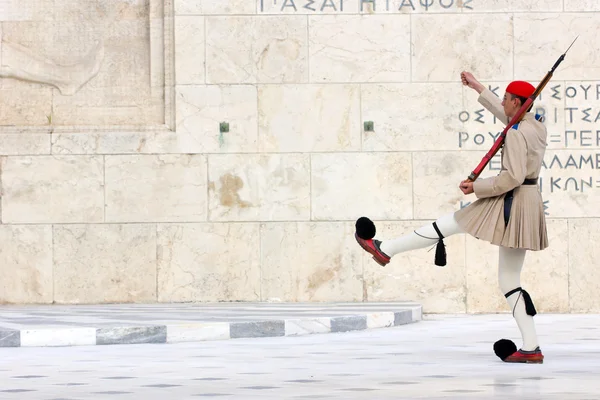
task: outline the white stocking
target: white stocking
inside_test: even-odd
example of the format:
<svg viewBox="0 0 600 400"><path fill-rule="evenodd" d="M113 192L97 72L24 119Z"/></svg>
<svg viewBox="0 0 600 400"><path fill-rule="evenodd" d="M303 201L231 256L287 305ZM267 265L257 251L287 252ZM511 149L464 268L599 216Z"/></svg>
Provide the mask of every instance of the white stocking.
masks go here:
<svg viewBox="0 0 600 400"><path fill-rule="evenodd" d="M503 294L520 287L520 276L526 252L526 249L518 249L499 247L499 261L498 278L500 288ZM533 317L526 313L525 303L522 292L518 291L508 297L507 300L522 336L523 343L522 350L531 351L538 347L538 341Z"/></svg>
<svg viewBox="0 0 600 400"><path fill-rule="evenodd" d="M382 241L380 248L385 254L391 257L399 253L435 245L440 240L439 236L434 228L432 223L423 226L411 233L395 239ZM455 234L464 233L454 218L454 212L441 217L435 221L444 238Z"/></svg>

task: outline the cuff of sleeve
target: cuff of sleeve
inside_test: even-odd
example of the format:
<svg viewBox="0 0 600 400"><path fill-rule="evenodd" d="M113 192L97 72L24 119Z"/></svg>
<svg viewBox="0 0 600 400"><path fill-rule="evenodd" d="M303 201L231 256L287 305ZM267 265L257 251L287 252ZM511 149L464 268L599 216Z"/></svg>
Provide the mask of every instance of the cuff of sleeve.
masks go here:
<svg viewBox="0 0 600 400"><path fill-rule="evenodd" d="M489 197L493 195L493 191L491 186L489 182L485 179L479 179L474 182L473 183L473 191L477 198L482 198Z"/></svg>

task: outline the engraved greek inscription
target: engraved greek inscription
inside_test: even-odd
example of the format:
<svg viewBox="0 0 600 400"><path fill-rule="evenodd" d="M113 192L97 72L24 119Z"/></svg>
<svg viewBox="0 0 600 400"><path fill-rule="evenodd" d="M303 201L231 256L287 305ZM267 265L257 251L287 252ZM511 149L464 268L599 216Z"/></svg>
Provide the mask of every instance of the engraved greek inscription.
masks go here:
<svg viewBox="0 0 600 400"><path fill-rule="evenodd" d="M306 0L309 2L303 6L304 8L312 11L316 11L316 9L311 6L315 3L315 0Z"/></svg>
<svg viewBox="0 0 600 400"><path fill-rule="evenodd" d="M285 7L291 7L295 10L293 11L297 11L297 9L294 0L284 0L281 10L282 11L283 11L287 8Z"/></svg>
<svg viewBox="0 0 600 400"><path fill-rule="evenodd" d="M423 8L427 11L429 10L429 7L433 6L434 2L433 0L420 0L420 3Z"/></svg>
<svg viewBox="0 0 600 400"><path fill-rule="evenodd" d="M403 7L408 6L410 6L414 12L415 8L412 2L412 0L403 0L402 3L399 8L399 11L401 11ZM404 4L407 3L409 4Z"/></svg>

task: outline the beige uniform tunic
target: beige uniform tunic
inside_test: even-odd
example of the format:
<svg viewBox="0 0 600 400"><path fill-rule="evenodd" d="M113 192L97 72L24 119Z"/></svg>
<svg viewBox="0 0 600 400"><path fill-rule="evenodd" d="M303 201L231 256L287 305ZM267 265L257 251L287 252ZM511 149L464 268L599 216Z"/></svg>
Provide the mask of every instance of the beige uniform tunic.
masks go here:
<svg viewBox="0 0 600 400"><path fill-rule="evenodd" d="M538 178L540 173L547 143L547 131L543 123L536 120L533 113L526 113L516 130L512 128L508 130L501 153L501 171L497 176L486 178L479 178L474 182L473 187L477 200L455 213L456 220L463 230L475 237L499 246L527 249L536 251L545 249L548 245L547 228L542 197L538 185L521 185L526 178ZM486 88L480 95L478 101L506 125L509 121L505 114L499 98ZM509 222L505 226L504 213L504 199L507 193L514 188L514 195Z"/></svg>

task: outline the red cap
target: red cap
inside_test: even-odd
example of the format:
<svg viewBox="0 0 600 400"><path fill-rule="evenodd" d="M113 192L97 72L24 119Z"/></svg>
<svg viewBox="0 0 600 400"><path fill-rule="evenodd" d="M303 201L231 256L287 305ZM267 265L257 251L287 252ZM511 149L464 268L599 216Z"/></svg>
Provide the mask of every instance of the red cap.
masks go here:
<svg viewBox="0 0 600 400"><path fill-rule="evenodd" d="M535 87L529 83L524 81L513 81L506 87L506 92L519 96L527 98L531 96L535 91Z"/></svg>

